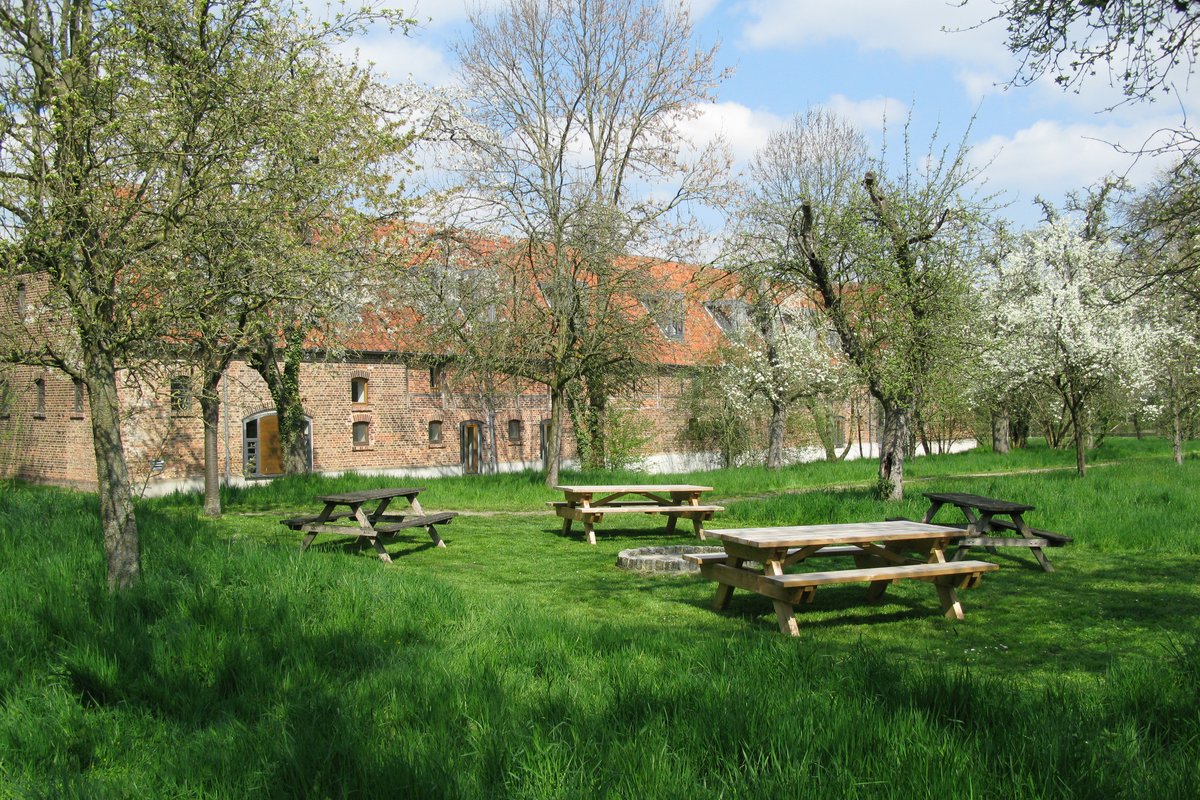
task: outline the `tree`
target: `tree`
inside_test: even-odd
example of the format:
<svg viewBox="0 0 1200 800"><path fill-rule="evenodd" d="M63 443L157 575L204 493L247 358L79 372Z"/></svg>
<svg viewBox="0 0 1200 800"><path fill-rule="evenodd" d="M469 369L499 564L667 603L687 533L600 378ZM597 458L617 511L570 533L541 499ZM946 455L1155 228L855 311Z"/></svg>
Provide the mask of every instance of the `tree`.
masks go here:
<svg viewBox="0 0 1200 800"><path fill-rule="evenodd" d="M752 166L757 195L750 209L767 249L772 247L779 277L796 283L837 333L842 351L881 406L884 418L880 446L879 490L882 497L901 499L903 492L903 463L910 436L910 419L929 377L952 368L963 348L970 346L969 303L980 204L961 197L978 172L967 164L967 147L962 143L939 154L930 153L921 165L914 164L906 127L904 164L894 179L887 177L884 158L871 167L862 135L827 110L811 110L770 139Z"/></svg>
<svg viewBox="0 0 1200 800"><path fill-rule="evenodd" d="M1109 81L1131 100L1152 100L1157 95L1176 91L1175 82L1182 72L1184 81L1194 68L1200 49L1200 6L1187 0L1032 0L1003 0L989 21L1004 20L1008 29L1007 48L1022 59L1016 81L1026 85L1049 73L1060 86L1075 88L1099 72L1107 72Z"/></svg>
<svg viewBox="0 0 1200 800"><path fill-rule="evenodd" d="M256 231L243 223L261 186L282 180L274 156L278 147L300 133L289 126L297 120L280 103L313 40L325 35L273 0L173 4L154 0L62 0L54 4L0 4L0 38L6 55L0 67L0 87L5 109L0 130L3 169L0 173L0 204L6 229L5 272L38 277L37 312L17 328L24 340L9 340L9 359L53 366L82 381L88 393L110 590L128 588L140 575L140 552L129 474L122 443L118 372L182 356L181 340L200 330L206 305L194 296L212 254L238 252L236 240L217 245L221 237ZM254 243L247 239L239 244L249 253ZM323 31L341 29L337 20Z"/></svg>
<svg viewBox="0 0 1200 800"><path fill-rule="evenodd" d="M809 314L785 314L780 297L768 291L759 291L750 304L750 315L754 322L751 335L735 338L725 354L724 384L733 408L748 408L755 398L761 398L769 407L766 466L774 470L782 467L789 409L797 402L804 401L809 404L819 430L822 426L816 399L845 396L849 380L847 367L836 350L830 346L823 323ZM828 455L833 444L822 435Z"/></svg>
<svg viewBox="0 0 1200 800"><path fill-rule="evenodd" d="M1080 224L1061 217L1025 234L1017 248L1003 261L998 288L1000 326L1008 335L1010 360L1060 399L1074 437L1078 474L1085 475L1089 409L1101 392L1118 382L1133 392L1147 380L1145 354L1150 351L1155 337L1131 303L1113 302L1122 296L1111 284L1117 252L1110 242L1086 236Z"/></svg>
<svg viewBox="0 0 1200 800"><path fill-rule="evenodd" d="M504 267L514 276L501 284L513 290L505 305L516 345L509 362L516 373L545 384L551 395L551 427L546 456L547 483L557 482L565 407L571 394L594 409L637 364L649 362L656 342L651 318L638 310L639 300L656 286L646 263L625 258L637 249L666 251L680 241L682 211L712 194L724 161L708 150L689 161L681 146L680 125L710 93L717 80L713 65L715 50L693 50L691 22L685 10L669 10L656 0L514 0L494 14L472 14L470 38L458 45L465 85L474 98L473 117L494 135L477 143L479 159L468 170L468 198L515 238Z"/></svg>

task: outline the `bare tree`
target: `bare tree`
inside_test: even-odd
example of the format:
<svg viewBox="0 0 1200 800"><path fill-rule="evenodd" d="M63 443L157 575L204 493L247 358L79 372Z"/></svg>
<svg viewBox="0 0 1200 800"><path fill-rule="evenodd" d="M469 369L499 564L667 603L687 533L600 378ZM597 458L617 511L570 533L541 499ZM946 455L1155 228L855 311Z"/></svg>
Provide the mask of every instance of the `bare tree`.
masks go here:
<svg viewBox="0 0 1200 800"><path fill-rule="evenodd" d="M584 385L594 394L612 392L636 364L648 361L657 342L651 318L638 310L639 299L659 283L645 263L624 259L629 252L654 252L666 258L689 229L682 217L691 204L710 198L726 161L715 149L688 158L681 148L681 125L710 94L718 79L713 66L715 50L693 49L691 22L685 10L669 10L658 0L513 0L497 12L472 14L470 37L458 46L465 82L474 99L474 117L495 135L480 147L481 158L468 169L469 197L478 202L474 210L495 221L516 240L505 259L512 291L506 307L517 346L509 362L518 373L548 386L551 399L551 426L546 457L547 483L557 482L564 415L569 391Z"/></svg>

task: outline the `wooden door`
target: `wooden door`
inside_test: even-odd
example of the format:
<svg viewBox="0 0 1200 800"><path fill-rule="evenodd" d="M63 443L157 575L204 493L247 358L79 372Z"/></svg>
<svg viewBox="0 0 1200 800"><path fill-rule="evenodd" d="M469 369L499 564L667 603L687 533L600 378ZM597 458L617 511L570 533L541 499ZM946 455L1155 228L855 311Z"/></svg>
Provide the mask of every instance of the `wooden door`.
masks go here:
<svg viewBox="0 0 1200 800"><path fill-rule="evenodd" d="M482 436L482 424L478 422L464 422L461 428L461 460L464 474L480 474Z"/></svg>
<svg viewBox="0 0 1200 800"><path fill-rule="evenodd" d="M282 452L280 442L277 416L273 414L258 418L259 445L258 468L257 475L273 475L282 474Z"/></svg>

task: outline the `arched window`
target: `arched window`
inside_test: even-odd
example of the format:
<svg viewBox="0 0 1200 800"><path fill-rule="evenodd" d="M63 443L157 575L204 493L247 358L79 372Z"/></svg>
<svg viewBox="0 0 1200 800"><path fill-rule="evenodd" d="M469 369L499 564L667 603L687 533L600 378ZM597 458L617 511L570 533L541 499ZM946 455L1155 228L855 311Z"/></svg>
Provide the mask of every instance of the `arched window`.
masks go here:
<svg viewBox="0 0 1200 800"><path fill-rule="evenodd" d="M370 423L366 421L355 421L352 425L352 440L354 448L367 448L370 444Z"/></svg>
<svg viewBox="0 0 1200 800"><path fill-rule="evenodd" d="M365 377L354 377L351 381L351 401L355 404L365 404L369 402L368 385L368 379Z"/></svg>

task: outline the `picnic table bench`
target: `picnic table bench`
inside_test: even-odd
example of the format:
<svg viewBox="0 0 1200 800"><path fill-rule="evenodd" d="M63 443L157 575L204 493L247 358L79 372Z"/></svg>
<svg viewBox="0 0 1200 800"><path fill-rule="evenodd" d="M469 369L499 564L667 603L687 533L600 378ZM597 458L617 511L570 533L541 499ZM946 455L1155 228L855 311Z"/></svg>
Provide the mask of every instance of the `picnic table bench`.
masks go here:
<svg viewBox="0 0 1200 800"><path fill-rule="evenodd" d="M660 514L667 517L667 533L674 533L679 517L691 520L696 534L702 540L706 538L703 523L715 513L724 510L722 506L700 504L702 492L712 491L712 487L687 485L645 484L634 485L555 486L556 490L564 491L565 500L547 503L563 521L562 532L564 536L570 534L573 522L582 522L588 544L596 544L594 525L602 521L606 514L638 513L643 514ZM623 499L634 495L637 499Z"/></svg>
<svg viewBox="0 0 1200 800"><path fill-rule="evenodd" d="M385 488L321 496L316 497L326 505L319 514L291 517L280 522L288 528L306 534L301 543L301 552L307 550L317 535L324 533L354 537L361 542L371 544L382 561L390 564L392 560L384 547L384 541L389 540L401 530L423 527L437 547L445 547L445 543L439 534L436 526L449 523L458 514L454 512L425 513L416 497L424 490L420 488ZM410 513L388 512L389 503L396 498L404 498L412 508ZM377 503L372 511L364 510L364 504ZM354 520L353 525L342 520Z"/></svg>
<svg viewBox="0 0 1200 800"><path fill-rule="evenodd" d="M1057 533L1030 527L1023 516L1026 512L1034 510L1035 506L971 494L924 492L924 496L932 503L921 521L929 523L944 505L956 506L963 514L966 524L951 524L965 531L956 541L957 548L952 557L955 561L964 559L972 547L984 547L994 553L996 547L1028 547L1045 572L1054 572L1053 567L1043 551L1044 547L1059 547L1073 542L1073 538ZM996 531L1016 532L1017 536L993 536Z"/></svg>
<svg viewBox="0 0 1200 800"><path fill-rule="evenodd" d="M699 565L703 576L719 583L712 606L719 611L727 606L735 588L747 589L772 600L781 632L791 635L799 635L794 605L812 602L819 586L856 582L868 583L868 600L879 600L889 584L910 578L934 583L945 616L960 620L965 617L955 590L973 588L979 584L983 573L999 569L997 565L980 561L946 561L945 548L952 539L962 534L959 529L903 520L879 522L722 530L710 532L723 542L725 553L685 554L685 558ZM854 558L855 568L786 574L785 567L811 558L846 556Z"/></svg>

